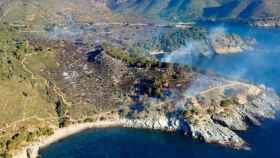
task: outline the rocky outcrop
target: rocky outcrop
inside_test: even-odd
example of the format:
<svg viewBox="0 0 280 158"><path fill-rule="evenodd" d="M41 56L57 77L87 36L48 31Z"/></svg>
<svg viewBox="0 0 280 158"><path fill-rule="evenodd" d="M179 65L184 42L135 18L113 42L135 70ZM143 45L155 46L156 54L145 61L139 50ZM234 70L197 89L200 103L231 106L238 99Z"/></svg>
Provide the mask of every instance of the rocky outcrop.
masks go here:
<svg viewBox="0 0 280 158"><path fill-rule="evenodd" d="M239 131L247 130L248 126L244 121L244 117L239 113L241 112L237 110L233 110L232 114L228 116L224 117L226 116L219 114L213 114L211 117L212 120L217 123L221 125L226 126L233 130L241 130Z"/></svg>
<svg viewBox="0 0 280 158"><path fill-rule="evenodd" d="M150 116L144 119L127 119L121 120L124 122L124 126L134 128L151 129L160 130L175 131L180 129L181 127L179 120L176 118L175 118L172 120L173 122L166 117L164 116L159 116L153 115L155 116Z"/></svg>
<svg viewBox="0 0 280 158"><path fill-rule="evenodd" d="M192 99L188 99L186 106L185 104L186 109L183 113L183 115L190 128L189 132L192 137L203 141L209 143L214 143L219 144L224 146L228 146L232 148L241 149L248 149L248 147L245 141L235 133L231 127L232 126L227 126L226 121L226 120L230 120L230 122L234 122L234 120L227 119L225 120L221 118L220 121L214 120L212 114L214 114L210 112L206 112L204 108L201 105L195 98L190 98Z"/></svg>
<svg viewBox="0 0 280 158"><path fill-rule="evenodd" d="M236 148L238 149L247 147L245 141L241 138L234 132L228 128L216 123L208 116L205 119L205 121L195 124L190 123L191 133L192 137L203 140L204 141L210 143L215 143L223 145L233 147L231 148Z"/></svg>
<svg viewBox="0 0 280 158"><path fill-rule="evenodd" d="M199 80L192 83L194 84L199 83L206 79L208 83L198 89L194 89L189 95L191 94L191 98L187 99L185 106L185 110L183 114L190 128L191 135L196 138L200 138L206 142L212 142L236 148L247 148L247 143L234 132L237 131L243 131L247 129L250 124L260 125L262 120L275 118L276 114L280 109L280 99L274 90L261 86L257 86L241 82L229 81L213 77L207 77L202 76L195 80ZM186 91L191 91L192 87L191 88Z"/></svg>
<svg viewBox="0 0 280 158"><path fill-rule="evenodd" d="M201 109L197 110L198 116L194 113L191 117L186 117L191 131L191 135L195 138L199 138L205 141L205 142L222 144L223 145L230 146L234 148L243 148L247 149L248 147L245 141L237 135L234 131L246 130L250 124L260 125L261 120L266 119L271 119L275 118L276 112L279 111L280 99L273 90L262 87L264 88L255 95L249 94L251 92L247 92L243 94L248 100L242 104L238 104L237 102L227 103L229 105L216 105L215 109L211 112L211 105L207 108L202 107L203 102L198 105L191 105L194 106L200 106ZM218 95L222 95L218 92L212 92ZM219 98L214 94L213 96ZM207 109L207 112L203 111ZM221 107L226 106L228 107Z"/></svg>
<svg viewBox="0 0 280 158"><path fill-rule="evenodd" d="M252 98L248 102L244 104L240 107L240 111L242 111L246 116L248 118L254 123L256 119L274 119L276 115L277 111L279 111L280 109L280 102L279 98L273 89L265 88L260 94Z"/></svg>
<svg viewBox="0 0 280 158"><path fill-rule="evenodd" d="M120 119L121 124L125 127L135 128L148 129L158 130L167 131L182 131L186 133L190 132L189 131L189 127L187 123L180 114L175 112L173 113L166 114L152 111L153 112L149 112L149 116L148 114L147 117L132 119L124 118Z"/></svg>
<svg viewBox="0 0 280 158"><path fill-rule="evenodd" d="M246 131L251 124L260 125L263 119L272 119L276 116L276 112L280 110L280 99L277 95L276 92L271 89L264 87L236 81L231 81L217 76L197 75L188 85L185 90L185 92L177 93L173 93L172 97L161 100L148 99L140 101L143 105L143 111L139 112L134 111L130 112L129 117L125 117L125 123L126 127L155 129L159 130L176 131L180 131L189 135L194 138L202 140L209 143L214 143L238 149L249 149L248 145L235 131Z"/></svg>
<svg viewBox="0 0 280 158"><path fill-rule="evenodd" d="M183 119L182 115L180 116L169 118L165 116L159 116L153 115L155 116L149 116L144 119L123 119L122 122L123 126L133 128L151 129L155 130L172 131L179 131L191 136L196 139L199 139L205 142L218 144L238 149L247 147L245 141L241 138L234 132L228 128L216 123L215 124L208 114L205 118L205 121L197 124L190 123L187 119Z"/></svg>

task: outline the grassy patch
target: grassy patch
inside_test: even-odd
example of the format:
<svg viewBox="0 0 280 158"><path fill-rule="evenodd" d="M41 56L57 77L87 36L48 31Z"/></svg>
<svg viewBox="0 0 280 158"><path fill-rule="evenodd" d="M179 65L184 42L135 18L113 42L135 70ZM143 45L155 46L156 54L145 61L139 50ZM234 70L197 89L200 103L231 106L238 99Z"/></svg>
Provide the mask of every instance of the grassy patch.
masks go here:
<svg viewBox="0 0 280 158"><path fill-rule="evenodd" d="M0 145L2 150L0 153L3 153L5 148L10 150L14 150L37 137L41 135L47 135L51 133L49 130L45 130L40 126L47 124L51 126L57 126L57 114L55 110L55 106L56 96L43 78L44 77L35 78L32 74L33 71L26 67L23 61L25 57L32 53L37 53L29 44L28 41L24 40L24 36L19 35L15 30L0 24L0 82L0 128L5 130L0 133ZM41 60L37 59L37 63L33 61L32 65L38 66L42 63L46 63L52 59L40 56ZM26 127L25 131L20 130L22 127ZM28 133L36 131L38 133Z"/></svg>

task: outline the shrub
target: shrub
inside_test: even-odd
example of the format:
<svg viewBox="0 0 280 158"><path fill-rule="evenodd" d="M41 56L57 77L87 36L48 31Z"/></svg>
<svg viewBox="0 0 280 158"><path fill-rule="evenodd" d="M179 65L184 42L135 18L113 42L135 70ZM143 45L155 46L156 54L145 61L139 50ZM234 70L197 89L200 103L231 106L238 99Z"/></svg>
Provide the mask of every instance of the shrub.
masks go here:
<svg viewBox="0 0 280 158"><path fill-rule="evenodd" d="M32 132L29 132L27 138L27 142L30 142L35 140L37 136L36 133Z"/></svg>
<svg viewBox="0 0 280 158"><path fill-rule="evenodd" d="M62 117L60 118L59 119L59 126L60 128L69 126L71 123L70 119L68 118L70 117Z"/></svg>
<svg viewBox="0 0 280 158"><path fill-rule="evenodd" d="M235 101L231 99L226 99L228 100L223 100L220 102L220 106L224 107L228 107L228 106L236 104L235 103Z"/></svg>
<svg viewBox="0 0 280 158"><path fill-rule="evenodd" d="M0 158L12 158L12 155L11 155L7 153L2 153L4 154L0 154Z"/></svg>
<svg viewBox="0 0 280 158"><path fill-rule="evenodd" d="M183 117L188 120L188 122L195 125L199 123L199 119L197 117L199 114L199 112L197 108L193 107L192 107L184 111L183 112Z"/></svg>
<svg viewBox="0 0 280 158"><path fill-rule="evenodd" d="M198 27L194 27L190 29L183 29L185 30L179 29L178 30L171 32L167 33L161 36L157 39L154 39L154 45L159 46L161 51L162 50L168 52L170 52L181 47L182 46L186 45L186 42L189 40L204 40L205 38L205 32L207 32L203 29Z"/></svg>
<svg viewBox="0 0 280 158"><path fill-rule="evenodd" d="M184 118L188 119L189 118L193 117L194 115L198 115L198 110L196 108L192 107L192 108L185 110L183 113Z"/></svg>
<svg viewBox="0 0 280 158"><path fill-rule="evenodd" d="M3 153L5 149L5 142L0 142L0 153ZM1 155L0 157L1 158Z"/></svg>
<svg viewBox="0 0 280 158"><path fill-rule="evenodd" d="M8 150L10 150L17 149L22 143L27 142L28 138L28 135L29 133L23 129L23 130L18 133L17 133L14 135L13 135L11 139L7 141L6 145Z"/></svg>
<svg viewBox="0 0 280 158"><path fill-rule="evenodd" d="M38 132L39 136L49 136L54 134L54 130L51 128L46 127L44 128L39 128Z"/></svg>
<svg viewBox="0 0 280 158"><path fill-rule="evenodd" d="M90 122L94 122L94 119L92 118L86 118L86 120L85 118L83 122L87 122L86 123Z"/></svg>
<svg viewBox="0 0 280 158"><path fill-rule="evenodd" d="M30 142L35 140L37 138L43 136L49 136L53 134L54 134L54 132L52 128L46 127L42 127L44 128L40 128L35 131L31 132L27 132L26 130L23 130L18 133L17 133L10 138L6 143L7 150L10 151L16 149L17 149L23 144L26 142ZM5 147L5 144L0 145L0 146L4 147Z"/></svg>
<svg viewBox="0 0 280 158"><path fill-rule="evenodd" d="M59 127L65 127L69 125L70 124L70 120L69 119L66 115L67 106L59 100L59 101L56 102L56 112L59 118Z"/></svg>

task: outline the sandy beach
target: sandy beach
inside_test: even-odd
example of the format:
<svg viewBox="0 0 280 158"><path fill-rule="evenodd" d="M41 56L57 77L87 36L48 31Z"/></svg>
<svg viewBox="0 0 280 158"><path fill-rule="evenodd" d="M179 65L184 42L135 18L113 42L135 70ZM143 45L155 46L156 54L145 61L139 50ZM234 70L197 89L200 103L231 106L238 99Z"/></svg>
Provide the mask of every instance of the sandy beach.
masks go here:
<svg viewBox="0 0 280 158"><path fill-rule="evenodd" d="M111 121L101 121L90 123L86 123L74 124L64 128L60 128L55 130L53 135L50 136L45 138L41 138L41 139L29 145L12 157L16 158L36 158L38 155L38 151L43 148L62 139L66 138L70 136L78 133L88 129L96 128L100 128L113 127L122 126L124 125L121 120L113 120Z"/></svg>

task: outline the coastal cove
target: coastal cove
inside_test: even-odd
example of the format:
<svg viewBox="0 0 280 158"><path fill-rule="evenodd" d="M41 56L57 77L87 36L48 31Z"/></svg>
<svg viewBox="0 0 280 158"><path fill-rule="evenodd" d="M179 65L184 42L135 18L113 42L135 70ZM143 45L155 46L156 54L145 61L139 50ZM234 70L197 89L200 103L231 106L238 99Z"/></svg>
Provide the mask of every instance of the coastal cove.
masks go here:
<svg viewBox="0 0 280 158"><path fill-rule="evenodd" d="M125 156L129 158L147 157L148 158L152 157L159 158L168 158L174 156L187 156L193 158L216 157L236 158L240 157L245 158L254 158L273 157L280 154L280 152L277 147L277 143L280 141L280 137L274 137L280 132L279 121L267 121L265 125L261 127L253 127L245 133L242 134L243 138L252 144L252 150L248 151L244 150L235 150L211 144L206 144L199 141L195 141L189 137L176 133L168 133L164 132L138 129L120 128L106 128L90 129L74 135L50 145L40 150L40 155L43 158L58 157L60 158L65 157L77 158L88 157L113 157L117 158Z"/></svg>
<svg viewBox="0 0 280 158"><path fill-rule="evenodd" d="M0 0L0 139L0 158L171 158L280 158L279 142L280 124L280 0L114 0Z"/></svg>

